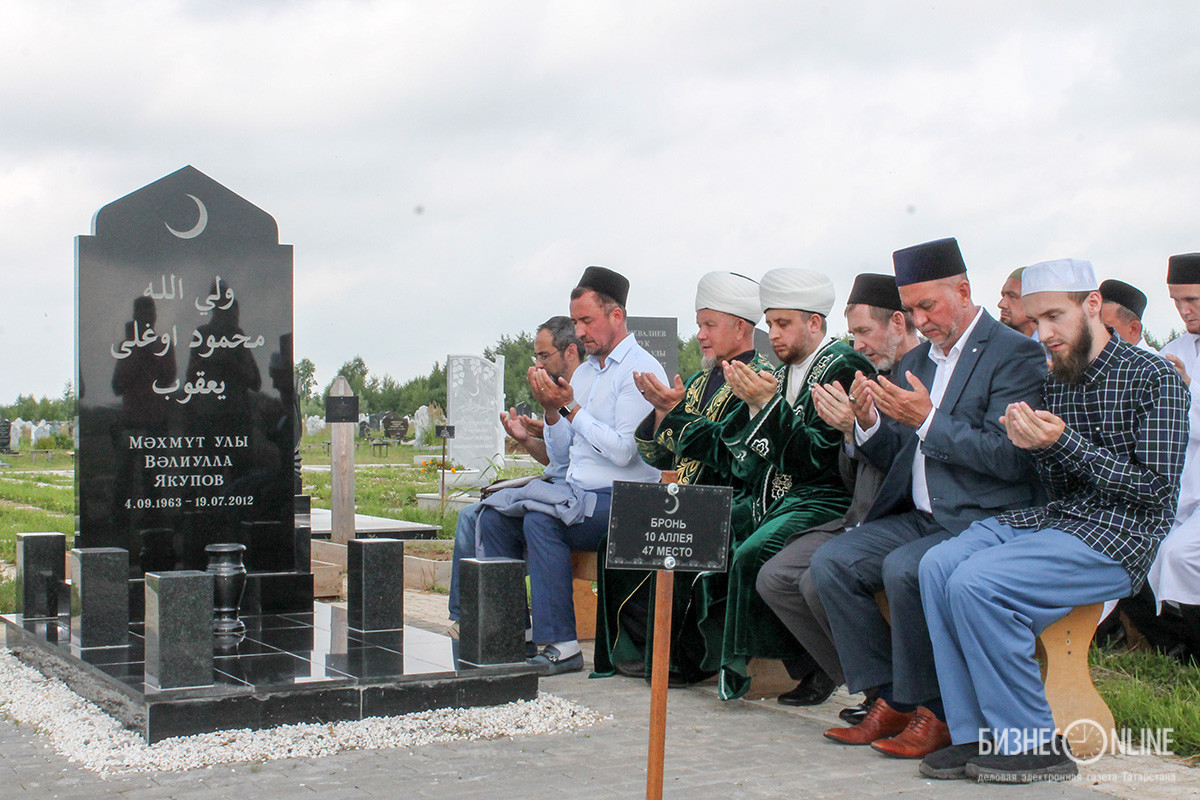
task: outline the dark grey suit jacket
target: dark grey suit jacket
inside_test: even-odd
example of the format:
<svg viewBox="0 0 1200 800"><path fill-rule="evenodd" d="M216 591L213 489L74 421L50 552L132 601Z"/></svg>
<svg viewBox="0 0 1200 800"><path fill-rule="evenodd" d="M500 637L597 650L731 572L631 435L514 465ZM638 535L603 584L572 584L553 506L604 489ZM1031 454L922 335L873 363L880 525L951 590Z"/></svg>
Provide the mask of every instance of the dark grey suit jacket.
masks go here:
<svg viewBox="0 0 1200 800"><path fill-rule="evenodd" d="M882 426L859 450L886 474L866 521L912 509L912 462L918 445L922 446L933 516L940 525L956 535L973 522L1006 510L1036 505L1045 496L1037 481L1031 454L1012 445L999 419L1009 404L1023 400L1037 408L1047 373L1046 357L1041 345L999 323L985 311L966 342L923 444L914 429L883 416ZM926 342L907 353L893 370L893 379L900 387L910 388L906 373L910 371L929 389L937 366L929 357L930 343Z"/></svg>

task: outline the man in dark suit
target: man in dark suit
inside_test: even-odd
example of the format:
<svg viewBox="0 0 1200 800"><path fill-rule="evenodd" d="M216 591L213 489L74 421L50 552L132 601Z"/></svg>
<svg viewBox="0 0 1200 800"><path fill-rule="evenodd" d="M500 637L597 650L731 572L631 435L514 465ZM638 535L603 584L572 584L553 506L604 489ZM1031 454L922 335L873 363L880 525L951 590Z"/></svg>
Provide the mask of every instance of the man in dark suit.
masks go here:
<svg viewBox="0 0 1200 800"><path fill-rule="evenodd" d="M973 522L1007 510L1036 504L1038 498L1031 457L1010 442L999 419L1009 404L1023 401L1036 406L1047 371L1045 354L1037 343L1001 324L973 302L965 265L955 239L944 239L896 251L893 255L897 287L919 330L929 341L906 354L891 376L872 381L858 375L851 391L856 419L855 440L863 456L887 472L864 524L829 541L814 553L810 572L826 611L849 691L875 691L879 697L864 720L853 727L831 729L824 735L841 744L866 745L893 757L919 758L950 744L917 580L919 560L929 548L956 535ZM875 602L875 593L885 588L891 611L891 628Z"/></svg>

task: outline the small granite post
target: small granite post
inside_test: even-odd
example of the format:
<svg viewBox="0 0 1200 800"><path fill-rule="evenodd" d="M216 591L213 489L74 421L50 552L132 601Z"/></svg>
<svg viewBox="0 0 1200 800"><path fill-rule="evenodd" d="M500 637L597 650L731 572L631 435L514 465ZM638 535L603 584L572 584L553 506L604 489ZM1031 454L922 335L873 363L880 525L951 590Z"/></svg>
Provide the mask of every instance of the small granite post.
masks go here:
<svg viewBox="0 0 1200 800"><path fill-rule="evenodd" d="M349 627L363 631L391 630L404 628L403 599L404 580L403 575L404 541L387 538L353 539L348 542L347 562L348 610L347 614Z"/></svg>
<svg viewBox="0 0 1200 800"><path fill-rule="evenodd" d="M47 618L57 617L59 588L65 584L65 534L56 532L17 533L16 553L15 611L26 619Z"/></svg>
<svg viewBox="0 0 1200 800"><path fill-rule="evenodd" d="M129 635L129 553L124 548L77 548L70 551L72 580L71 591L71 635L73 643L82 648L102 647L127 645Z"/></svg>
<svg viewBox="0 0 1200 800"><path fill-rule="evenodd" d="M201 571L186 570L145 574L145 680L147 685L163 689L211 685L213 666L213 607L214 581L212 575Z"/></svg>
<svg viewBox="0 0 1200 800"><path fill-rule="evenodd" d="M485 559L464 559L460 561L460 599L461 607L459 649L459 660L478 665L524 662L524 635L526 608L525 587L525 561L517 559L489 558Z"/></svg>
<svg viewBox="0 0 1200 800"><path fill-rule="evenodd" d="M295 568L297 572L311 572L311 543L312 539L311 526L311 496L301 494L294 496L294 529L295 543L294 549L295 555Z"/></svg>

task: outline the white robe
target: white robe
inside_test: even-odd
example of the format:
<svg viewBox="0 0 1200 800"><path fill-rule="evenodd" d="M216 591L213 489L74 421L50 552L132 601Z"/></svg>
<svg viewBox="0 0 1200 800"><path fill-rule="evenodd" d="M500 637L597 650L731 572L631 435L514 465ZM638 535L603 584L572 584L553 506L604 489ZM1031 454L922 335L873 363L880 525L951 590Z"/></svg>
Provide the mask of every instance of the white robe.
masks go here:
<svg viewBox="0 0 1200 800"><path fill-rule="evenodd" d="M1189 413L1189 437L1175 524L1161 544L1149 574L1148 579L1158 604L1168 601L1190 605L1200 605L1200 351L1200 335L1185 333L1162 348L1161 355L1174 355L1182 361L1190 378L1191 402Z"/></svg>

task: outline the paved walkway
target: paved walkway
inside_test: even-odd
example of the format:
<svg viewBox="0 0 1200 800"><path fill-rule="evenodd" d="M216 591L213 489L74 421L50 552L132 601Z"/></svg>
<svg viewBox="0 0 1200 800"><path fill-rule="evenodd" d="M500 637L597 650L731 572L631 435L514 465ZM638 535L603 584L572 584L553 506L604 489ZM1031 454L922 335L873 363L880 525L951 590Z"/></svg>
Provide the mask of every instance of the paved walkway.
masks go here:
<svg viewBox="0 0 1200 800"><path fill-rule="evenodd" d="M267 799L404 797L409 798L566 798L644 797L649 691L645 682L620 678L590 680L577 673L543 680L542 690L579 702L611 718L573 733L428 746L404 750L347 752L317 760L290 760L222 766L180 773L155 773L103 778L75 766L53 752L35 732L0 719L0 798L212 798ZM1089 778L1069 783L1011 787L928 781L918 776L915 763L887 759L867 749L838 746L822 738L821 731L832 724L844 695L814 710L798 714L767 701L721 703L708 687L671 691L669 702L665 797L692 800L739 798L874 798L916 795L932 798L1076 798L1092 800L1107 794L1133 798L1179 798L1200 796L1200 771L1155 758L1109 757L1088 770ZM432 629L444 629L445 596L406 591L406 613ZM1096 777L1127 772L1126 785Z"/></svg>

